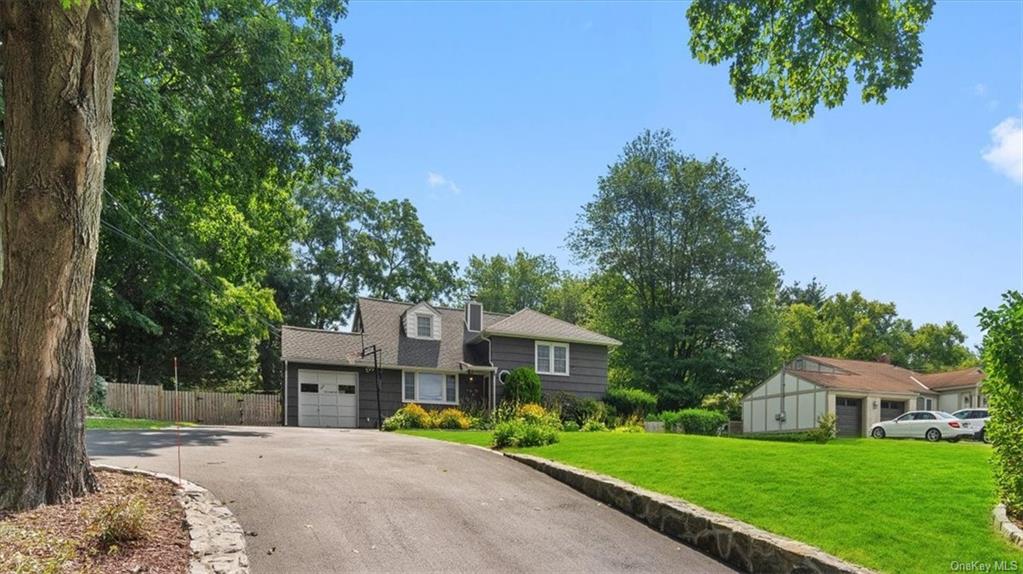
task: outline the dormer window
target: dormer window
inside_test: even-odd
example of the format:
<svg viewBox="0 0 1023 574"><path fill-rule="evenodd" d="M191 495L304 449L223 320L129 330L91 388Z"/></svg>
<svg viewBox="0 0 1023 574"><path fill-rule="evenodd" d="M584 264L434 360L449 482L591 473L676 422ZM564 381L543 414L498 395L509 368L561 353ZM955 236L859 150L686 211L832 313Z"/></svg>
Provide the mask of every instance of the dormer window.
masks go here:
<svg viewBox="0 0 1023 574"><path fill-rule="evenodd" d="M402 317L403 329L406 336L413 339L430 340L437 341L441 339L442 322L440 313L426 302L422 302L409 308Z"/></svg>
<svg viewBox="0 0 1023 574"><path fill-rule="evenodd" d="M433 316L429 315L416 315L416 331L417 337L424 338L433 338Z"/></svg>

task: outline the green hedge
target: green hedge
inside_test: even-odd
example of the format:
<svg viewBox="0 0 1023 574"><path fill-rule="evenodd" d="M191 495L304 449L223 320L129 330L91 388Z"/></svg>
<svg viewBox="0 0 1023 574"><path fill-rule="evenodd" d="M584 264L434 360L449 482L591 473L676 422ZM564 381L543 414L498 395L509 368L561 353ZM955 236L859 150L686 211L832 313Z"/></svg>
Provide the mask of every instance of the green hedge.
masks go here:
<svg viewBox="0 0 1023 574"><path fill-rule="evenodd" d="M715 435L720 427L728 423L728 417L720 412L703 409L683 409L676 411L668 411L660 413L660 419L664 422L666 430L674 432L683 432L687 434Z"/></svg>
<svg viewBox="0 0 1023 574"><path fill-rule="evenodd" d="M995 476L1000 496L1010 515L1018 518L1023 517L1023 423L1023 293L1011 291L1003 295L1004 304L993 310L985 309L979 314L981 327L985 332L983 344L983 364L986 377L983 386L983 391L988 397L988 404L991 417L985 426L985 432L993 444L993 457L995 464Z"/></svg>
<svg viewBox="0 0 1023 574"><path fill-rule="evenodd" d="M605 402L614 408L618 415L625 416L636 416L642 418L648 413L655 410L657 402L656 396L650 393L640 389L624 387L615 387L609 389L605 397Z"/></svg>

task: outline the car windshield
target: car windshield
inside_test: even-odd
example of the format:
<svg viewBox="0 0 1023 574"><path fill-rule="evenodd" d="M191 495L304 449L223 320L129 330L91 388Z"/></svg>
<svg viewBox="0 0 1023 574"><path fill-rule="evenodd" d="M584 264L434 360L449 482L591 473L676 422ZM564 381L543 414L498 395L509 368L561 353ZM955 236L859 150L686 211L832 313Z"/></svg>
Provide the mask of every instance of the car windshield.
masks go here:
<svg viewBox="0 0 1023 574"><path fill-rule="evenodd" d="M970 411L958 411L952 414L955 417L963 420L968 419L972 416Z"/></svg>
<svg viewBox="0 0 1023 574"><path fill-rule="evenodd" d="M946 412L934 412L934 413L938 418L943 419L952 419L957 418Z"/></svg>

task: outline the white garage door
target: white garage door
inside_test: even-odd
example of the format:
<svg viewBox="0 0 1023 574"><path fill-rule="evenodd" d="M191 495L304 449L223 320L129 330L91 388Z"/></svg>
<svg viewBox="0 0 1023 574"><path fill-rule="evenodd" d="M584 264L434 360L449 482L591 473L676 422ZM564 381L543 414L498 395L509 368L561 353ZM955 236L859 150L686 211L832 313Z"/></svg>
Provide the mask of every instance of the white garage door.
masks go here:
<svg viewBox="0 0 1023 574"><path fill-rule="evenodd" d="M299 392L299 426L320 427L345 427L354 428L357 424L357 382L356 373L308 370L298 370Z"/></svg>

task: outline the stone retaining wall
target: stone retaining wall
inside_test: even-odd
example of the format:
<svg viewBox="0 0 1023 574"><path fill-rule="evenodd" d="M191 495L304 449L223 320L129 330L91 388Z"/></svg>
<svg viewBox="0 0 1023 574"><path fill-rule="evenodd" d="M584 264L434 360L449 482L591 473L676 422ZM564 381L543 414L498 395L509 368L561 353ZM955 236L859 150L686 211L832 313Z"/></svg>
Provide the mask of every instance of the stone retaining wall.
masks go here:
<svg viewBox="0 0 1023 574"><path fill-rule="evenodd" d="M1007 510L1004 504L998 504L993 511L993 519L998 530L1012 542L1017 545L1023 548L1023 530L1007 517Z"/></svg>
<svg viewBox="0 0 1023 574"><path fill-rule="evenodd" d="M131 474L139 474L153 477L170 482L179 487L178 498L185 511L185 520L188 526L192 556L189 567L189 574L248 574L249 569L244 532L231 511L218 501L210 491L194 483L168 475L149 471L94 464L95 469Z"/></svg>
<svg viewBox="0 0 1023 574"><path fill-rule="evenodd" d="M769 533L750 525L687 503L679 499L646 490L613 478L529 455L504 453L508 457L541 471L585 494L629 514L661 532L681 541L746 572L845 574L869 574L871 570L846 562L809 545Z"/></svg>

